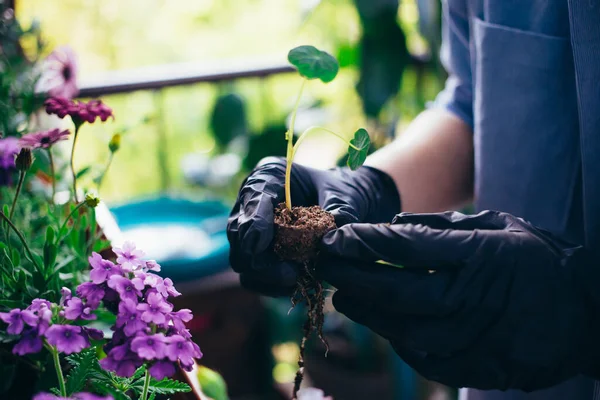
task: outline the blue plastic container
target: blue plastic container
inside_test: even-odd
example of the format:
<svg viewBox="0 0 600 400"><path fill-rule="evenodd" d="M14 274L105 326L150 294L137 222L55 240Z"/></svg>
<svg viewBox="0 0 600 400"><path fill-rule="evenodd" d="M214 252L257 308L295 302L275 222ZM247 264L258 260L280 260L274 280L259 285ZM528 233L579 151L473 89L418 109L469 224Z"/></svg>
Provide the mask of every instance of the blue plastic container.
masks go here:
<svg viewBox="0 0 600 400"><path fill-rule="evenodd" d="M229 246L226 236L226 225L229 207L219 201L204 201L198 202L168 197L158 197L117 206L110 209L121 231L123 239L132 241L145 252L148 259L155 259L162 267L161 275L168 276L175 282L198 280L228 270L228 260Z"/></svg>

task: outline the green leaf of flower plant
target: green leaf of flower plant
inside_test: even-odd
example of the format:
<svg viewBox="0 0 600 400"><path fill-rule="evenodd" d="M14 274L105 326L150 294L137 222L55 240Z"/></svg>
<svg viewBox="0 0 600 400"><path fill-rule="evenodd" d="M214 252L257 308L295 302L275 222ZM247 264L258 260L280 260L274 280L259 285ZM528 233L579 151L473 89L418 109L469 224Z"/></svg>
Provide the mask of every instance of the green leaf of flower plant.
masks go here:
<svg viewBox="0 0 600 400"><path fill-rule="evenodd" d="M82 350L79 354L75 354L66 358L73 367L68 374L66 387L68 395L81 391L86 383L91 372L92 372L94 365L97 361L95 349L96 348L93 347Z"/></svg>
<svg viewBox="0 0 600 400"><path fill-rule="evenodd" d="M156 381L153 377L150 382L149 389L149 393L155 393L159 395L171 395L176 393L185 392L190 392L191 388L185 383L170 379L166 378L160 381ZM139 381L140 382L131 387L137 392L141 392L143 388L143 383Z"/></svg>
<svg viewBox="0 0 600 400"><path fill-rule="evenodd" d="M339 65L336 59L331 55L326 52L319 50L313 46L305 45L292 49L288 54L288 61L297 68L300 75L308 79L319 79L325 83L331 82L336 76L339 69Z"/></svg>
<svg viewBox="0 0 600 400"><path fill-rule="evenodd" d="M355 148L349 145L348 152L348 158L347 165L351 170L355 170L362 166L366 159L370 145L370 138L367 131L362 128L356 131L353 138L350 142Z"/></svg>

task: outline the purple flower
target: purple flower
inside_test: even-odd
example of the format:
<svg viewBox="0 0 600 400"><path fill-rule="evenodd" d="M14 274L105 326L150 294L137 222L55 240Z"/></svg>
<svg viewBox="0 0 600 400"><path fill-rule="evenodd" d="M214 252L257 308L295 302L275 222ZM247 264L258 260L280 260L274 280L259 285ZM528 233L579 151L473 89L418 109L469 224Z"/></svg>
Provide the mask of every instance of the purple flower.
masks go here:
<svg viewBox="0 0 600 400"><path fill-rule="evenodd" d="M134 373L137 368L143 363L129 358L121 360L116 360L109 356L108 356L103 359L99 361L100 364L103 369L115 372L118 375L124 377L131 377Z"/></svg>
<svg viewBox="0 0 600 400"><path fill-rule="evenodd" d="M122 274L123 272L121 268L108 260L104 260L99 253L94 252L88 259L92 269L90 276L94 284L100 284L108 280L111 276L118 275Z"/></svg>
<svg viewBox="0 0 600 400"><path fill-rule="evenodd" d="M49 344L56 347L58 351L67 354L77 353L90 346L89 340L80 326L62 325L53 325L46 331L45 336Z"/></svg>
<svg viewBox="0 0 600 400"><path fill-rule="evenodd" d="M71 48L67 46L62 46L55 49L44 61L42 75L37 85L37 91L46 92L52 97L59 96L70 99L76 96L79 92L77 85L77 75L78 69L77 60L75 54Z"/></svg>
<svg viewBox="0 0 600 400"><path fill-rule="evenodd" d="M166 354L168 359L174 362L180 359L187 359L194 358L194 349L191 341L183 337L178 335L174 335L167 338L167 350Z"/></svg>
<svg viewBox="0 0 600 400"><path fill-rule="evenodd" d="M124 327L123 330L126 336L133 336L138 332L144 330L148 325L141 320L141 312L137 310L136 303L126 299L119 304L119 313L116 322L116 326L120 328Z"/></svg>
<svg viewBox="0 0 600 400"><path fill-rule="evenodd" d="M52 305L48 300L38 298L33 300L31 304L27 309L27 310L35 312L38 312L43 309L51 309Z"/></svg>
<svg viewBox="0 0 600 400"><path fill-rule="evenodd" d="M165 301L161 295L157 293L150 293L147 297L146 304L142 303L137 306L138 310L142 311L141 319L148 323L154 323L158 325L165 323L166 319L165 313L166 314L172 311L173 306Z"/></svg>
<svg viewBox="0 0 600 400"><path fill-rule="evenodd" d="M173 325L177 331L183 331L186 329L185 322L190 322L193 317L191 310L187 309L182 309L175 312L170 313L170 318L173 323Z"/></svg>
<svg viewBox="0 0 600 400"><path fill-rule="evenodd" d="M158 334L148 335L143 334L134 338L131 343L131 350L137 354L141 358L148 360L156 360L164 358L166 349L165 336L159 332Z"/></svg>
<svg viewBox="0 0 600 400"><path fill-rule="evenodd" d="M47 393L40 393L34 396L33 400L114 400L112 396L108 396L104 397L88 393L83 392L81 393L76 393L71 395L71 397L62 397Z"/></svg>
<svg viewBox="0 0 600 400"><path fill-rule="evenodd" d="M128 299L136 303L137 303L139 297L142 297L142 292L140 291L144 289L144 284L142 280L138 278L129 279L119 275L112 275L108 281L108 286L113 289L119 294L121 299Z"/></svg>
<svg viewBox="0 0 600 400"><path fill-rule="evenodd" d="M164 278L166 279L159 280L155 288L162 296L166 298L170 296L175 297L176 297L182 294L181 293L177 291L174 287L172 280L169 278Z"/></svg>
<svg viewBox="0 0 600 400"><path fill-rule="evenodd" d="M136 369L144 363L135 353L130 350L130 342L126 342L123 344L118 346L114 346L108 353L107 357L101 360L100 361L101 366L105 369L113 371L120 376L128 377L132 376Z"/></svg>
<svg viewBox="0 0 600 400"><path fill-rule="evenodd" d="M136 246L131 241L126 241L121 248L113 248L113 252L117 255L117 263L121 265L124 270L132 271L139 267L143 266L144 262L140 259L144 257L144 252L136 248Z"/></svg>
<svg viewBox="0 0 600 400"><path fill-rule="evenodd" d="M8 324L7 333L14 335L18 335L23 331L25 324L32 326L36 326L38 318L31 311L25 310L16 309L12 309L9 313L0 313L0 319L4 322Z"/></svg>
<svg viewBox="0 0 600 400"><path fill-rule="evenodd" d="M88 339L96 340L98 341L103 339L104 338L104 334L101 330L93 328L86 327L82 327L82 328L84 332L90 338Z"/></svg>
<svg viewBox="0 0 600 400"><path fill-rule="evenodd" d="M56 143L62 140L67 140L70 132L67 130L60 130L59 128L50 130L27 134L22 136L19 142L21 146L25 147L38 148L42 148L46 149L50 147Z"/></svg>
<svg viewBox="0 0 600 400"><path fill-rule="evenodd" d="M92 282L86 282L81 284L77 287L76 292L78 295L86 300L86 304L93 308L97 308L100 302L105 296L105 290L102 286L95 284Z"/></svg>
<svg viewBox="0 0 600 400"><path fill-rule="evenodd" d="M193 359L187 358L185 359L181 359L180 361L181 368L188 372L191 372L193 369L195 362Z"/></svg>
<svg viewBox="0 0 600 400"><path fill-rule="evenodd" d="M37 330L40 335L44 334L49 327L52 317L52 310L48 308L42 307L34 313L37 317L36 326Z"/></svg>
<svg viewBox="0 0 600 400"><path fill-rule="evenodd" d="M99 396L92 394L83 392L81 393L77 393L72 395L72 399L75 400L113 400L113 396L108 396L102 397L104 396Z"/></svg>
<svg viewBox="0 0 600 400"><path fill-rule="evenodd" d="M68 301L67 305L64 310L65 318L71 320L76 320L80 318L84 320L95 320L96 316L93 312L92 308L84 304L81 299L75 297Z"/></svg>
<svg viewBox="0 0 600 400"><path fill-rule="evenodd" d="M13 137L8 137L0 140L0 186L6 186L12 184L12 173L16 170L15 161L15 157L20 150L20 147L18 143L18 139Z"/></svg>
<svg viewBox="0 0 600 400"><path fill-rule="evenodd" d="M72 297L72 293L70 289L66 287L62 287L60 291L61 293L61 297L59 305L62 306L64 306Z"/></svg>
<svg viewBox="0 0 600 400"><path fill-rule="evenodd" d="M149 372L152 377L158 380L161 380L165 378L173 376L176 372L174 364L166 361L157 361L149 368Z"/></svg>
<svg viewBox="0 0 600 400"><path fill-rule="evenodd" d="M160 272L161 268L161 266L154 260L148 260L144 262L145 264L145 268L149 271L151 271Z"/></svg>
<svg viewBox="0 0 600 400"><path fill-rule="evenodd" d="M38 335L38 331L35 329L29 329L23 333L20 340L13 348L12 353L21 356L28 354L33 354L37 353L41 351L43 346L42 338Z"/></svg>
<svg viewBox="0 0 600 400"><path fill-rule="evenodd" d="M100 100L91 100L85 105L87 113L91 118L93 115L93 120L86 119L89 123L93 122L97 116L104 123L108 118L112 117L114 119L113 113L111 108L107 106Z"/></svg>
<svg viewBox="0 0 600 400"><path fill-rule="evenodd" d="M75 112L77 107L70 99L63 97L59 96L55 96L47 99L44 103L45 108L47 114L52 115L56 115L61 119L68 115L72 112Z"/></svg>

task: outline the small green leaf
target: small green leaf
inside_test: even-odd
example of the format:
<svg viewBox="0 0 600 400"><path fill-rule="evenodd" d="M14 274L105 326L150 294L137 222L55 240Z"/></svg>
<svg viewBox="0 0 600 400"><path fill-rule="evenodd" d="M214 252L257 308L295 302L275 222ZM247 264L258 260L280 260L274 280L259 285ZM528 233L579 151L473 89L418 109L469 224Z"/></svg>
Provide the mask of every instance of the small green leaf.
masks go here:
<svg viewBox="0 0 600 400"><path fill-rule="evenodd" d="M20 254L16 249L12 249L11 259L14 266L19 266L21 262L21 258Z"/></svg>
<svg viewBox="0 0 600 400"><path fill-rule="evenodd" d="M78 171L76 175L76 179L78 179L84 176L89 172L91 171L92 167L93 166L87 166L85 167L79 171Z"/></svg>
<svg viewBox="0 0 600 400"><path fill-rule="evenodd" d="M349 146L348 151L348 155L349 155L347 163L348 167L352 170L355 170L362 166L366 159L369 150L370 144L370 138L367 131L362 128L356 131L353 139L349 142L355 147Z"/></svg>
<svg viewBox="0 0 600 400"><path fill-rule="evenodd" d="M288 61L297 68L300 75L308 79L319 79L325 83L331 82L336 76L339 69L339 65L337 61L333 56L310 45L304 45L292 49L288 54Z"/></svg>
<svg viewBox="0 0 600 400"><path fill-rule="evenodd" d="M55 231L52 226L48 226L46 232L46 242L49 243L53 243L56 235Z"/></svg>

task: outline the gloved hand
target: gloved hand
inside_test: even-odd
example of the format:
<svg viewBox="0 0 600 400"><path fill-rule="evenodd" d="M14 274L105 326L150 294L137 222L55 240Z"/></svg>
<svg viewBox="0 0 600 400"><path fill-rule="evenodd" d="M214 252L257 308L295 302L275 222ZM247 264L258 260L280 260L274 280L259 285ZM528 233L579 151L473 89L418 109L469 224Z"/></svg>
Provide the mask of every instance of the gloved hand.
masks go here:
<svg viewBox="0 0 600 400"><path fill-rule="evenodd" d="M554 385L575 375L588 372L598 365L598 322L600 311L590 293L588 285L597 288L600 284L597 268L582 248L570 245L511 215L490 211L471 216L451 212L436 214L399 214L390 225L350 224L324 235L322 248L326 257L317 267L317 275L338 289L333 298L335 308L357 322L366 325L389 340L398 354L413 368L427 378L455 387L469 387L481 389L519 389L530 391ZM405 266L401 268L380 264L378 260Z"/></svg>
<svg viewBox="0 0 600 400"><path fill-rule="evenodd" d="M243 183L228 222L227 233L230 244L230 263L233 269L241 274L240 278L243 286L272 296L292 294L296 283L296 266L291 263L281 261L273 253L271 247L274 234L274 208L280 203L285 201L284 187L286 163L285 159L272 157L262 161ZM400 209L400 200L393 180L383 172L369 167L362 167L355 171L351 171L347 168L338 168L326 171L309 168L295 163L292 168L291 179L292 204L296 206L318 205L332 213L338 226L353 222L373 222L390 221Z"/></svg>

